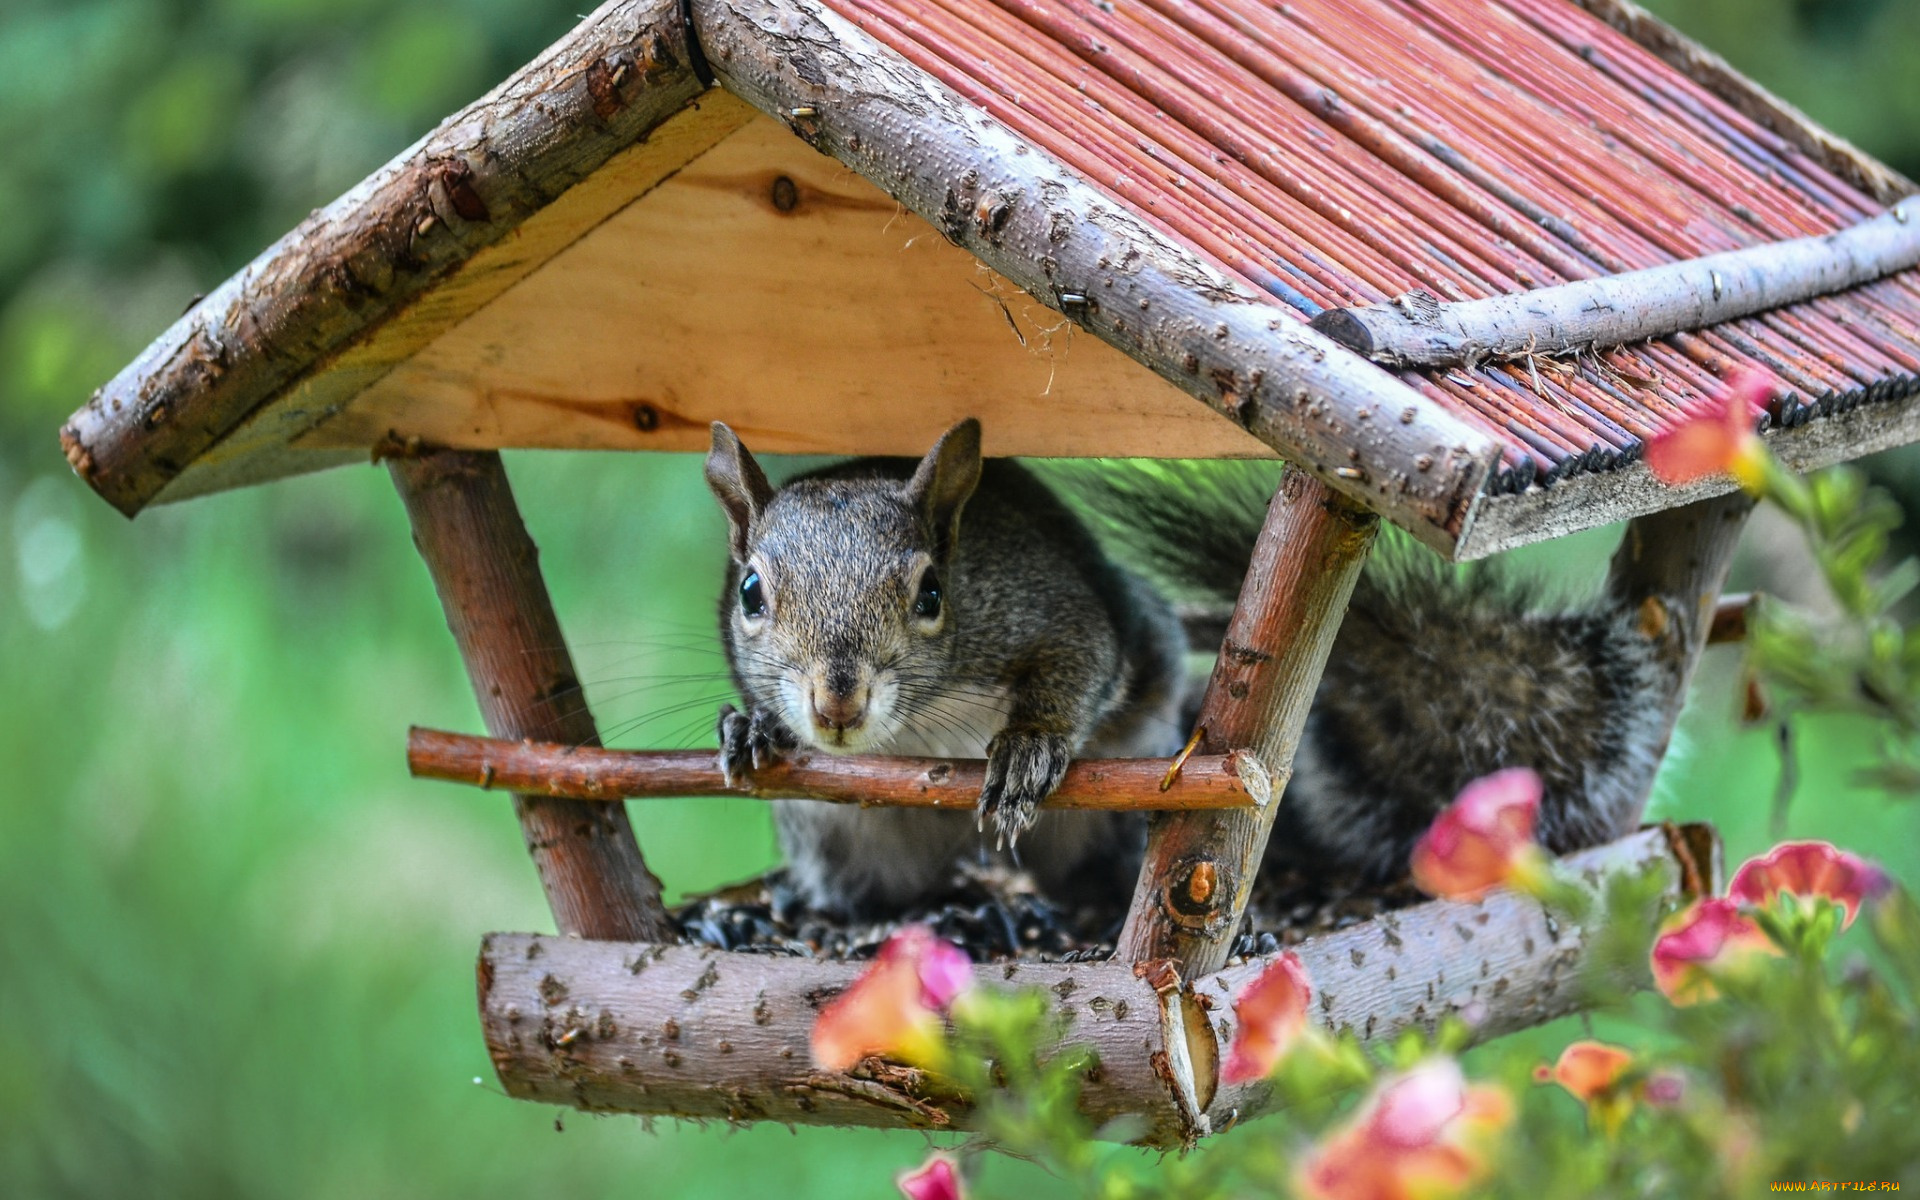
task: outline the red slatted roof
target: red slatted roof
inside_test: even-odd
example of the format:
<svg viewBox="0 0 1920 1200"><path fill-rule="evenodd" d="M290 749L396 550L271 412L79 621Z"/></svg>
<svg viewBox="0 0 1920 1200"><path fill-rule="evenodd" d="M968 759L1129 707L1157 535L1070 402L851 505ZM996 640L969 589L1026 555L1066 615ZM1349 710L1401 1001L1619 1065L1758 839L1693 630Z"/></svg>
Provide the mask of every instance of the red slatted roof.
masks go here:
<svg viewBox="0 0 1920 1200"><path fill-rule="evenodd" d="M830 6L1104 190L1308 320L1325 307L1378 302L1417 288L1449 300L1505 293L1840 228L1880 210L1873 199L1609 26L1563 0L872 0L826 0ZM1643 438L1739 364L1762 364L1794 391L1773 416L1779 424L1920 389L1920 272L1908 272L1862 289L1708 329L1579 359L1407 373L1408 382L1502 440L1506 450L1490 490L1508 491L1633 461Z"/></svg>

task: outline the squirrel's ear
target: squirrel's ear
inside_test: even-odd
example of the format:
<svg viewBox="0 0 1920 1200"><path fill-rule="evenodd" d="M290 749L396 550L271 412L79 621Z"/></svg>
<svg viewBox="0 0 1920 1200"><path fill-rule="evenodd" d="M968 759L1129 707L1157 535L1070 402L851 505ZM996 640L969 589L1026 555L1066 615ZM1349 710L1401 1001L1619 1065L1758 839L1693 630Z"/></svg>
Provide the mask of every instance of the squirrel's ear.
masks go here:
<svg viewBox="0 0 1920 1200"><path fill-rule="evenodd" d="M922 514L935 537L934 558L945 561L957 537L961 510L976 488L981 474L981 428L978 420L970 416L948 430L922 460L905 488L906 495Z"/></svg>
<svg viewBox="0 0 1920 1200"><path fill-rule="evenodd" d="M705 476L710 488L720 503L729 520L731 553L736 561L746 561L750 525L765 509L774 492L763 470L729 427L717 421L711 425L711 448L705 463Z"/></svg>

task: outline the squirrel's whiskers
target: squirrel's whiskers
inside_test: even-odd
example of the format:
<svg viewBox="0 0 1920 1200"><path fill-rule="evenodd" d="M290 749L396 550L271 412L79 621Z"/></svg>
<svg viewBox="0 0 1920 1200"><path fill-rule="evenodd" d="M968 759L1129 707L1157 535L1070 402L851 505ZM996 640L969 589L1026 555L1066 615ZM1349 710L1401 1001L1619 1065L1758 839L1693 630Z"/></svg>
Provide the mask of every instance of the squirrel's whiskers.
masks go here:
<svg viewBox="0 0 1920 1200"><path fill-rule="evenodd" d="M1172 757L1187 739L1199 686L1189 677L1186 636L1163 592L1116 563L1053 491L1017 462L982 460L978 422L954 425L923 459L862 458L801 476L776 489L731 429L716 423L705 475L729 522L729 567L718 610L723 644L744 709L722 708L720 765L731 780L802 745L829 752L986 758L986 779L975 814L775 801L776 824L793 883L815 908L878 914L934 898L987 840L1023 851L1016 861L1053 897L1121 899L1131 892L1145 825L1136 814L1040 811L1074 757ZM1404 870L1412 841L1469 780L1504 766L1532 766L1546 782L1539 831L1548 848L1563 852L1625 833L1638 819L1664 729L1647 698L1660 688L1654 648L1631 614L1606 605L1545 612L1527 591L1387 554L1363 575L1327 665L1267 852L1305 869L1390 876ZM1266 494L1168 470L1117 482L1097 517L1161 587L1231 605L1261 526Z"/></svg>
<svg viewBox="0 0 1920 1200"><path fill-rule="evenodd" d="M958 862L977 853L988 824L995 842L1019 842L1038 885L1055 894L1095 890L1123 896L1140 846L1143 821L1113 814L1039 812L1076 754L1153 755L1177 746L1183 641L1170 609L1144 584L1107 562L1092 539L1050 491L1015 463L982 461L977 421L955 425L923 459L860 459L774 487L731 431L716 424L706 477L729 519L729 569L720 604L721 633L747 710L722 712L722 767L730 776L800 744L823 751L987 759L988 771L975 822L953 814L776 801L776 820L794 883L815 907L857 911L896 908L929 897L952 884Z"/></svg>

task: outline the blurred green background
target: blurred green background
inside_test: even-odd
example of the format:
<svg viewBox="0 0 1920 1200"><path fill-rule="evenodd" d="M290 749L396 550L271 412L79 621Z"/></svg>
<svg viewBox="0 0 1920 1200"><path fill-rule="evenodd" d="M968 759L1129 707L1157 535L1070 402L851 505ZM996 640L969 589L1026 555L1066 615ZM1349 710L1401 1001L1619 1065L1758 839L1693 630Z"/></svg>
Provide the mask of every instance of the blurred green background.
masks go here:
<svg viewBox="0 0 1920 1200"><path fill-rule="evenodd" d="M566 1114L509 1101L495 1091L474 1016L471 964L483 930L548 928L546 909L503 799L406 779L401 740L409 722L477 729L468 689L383 471L346 470L122 520L69 476L53 435L60 420L203 290L567 29L579 14L554 0L8 0L0 14L0 683L0 1193L12 1196L521 1196L525 1195L888 1194L887 1174L924 1153L919 1136L681 1126ZM724 691L707 618L722 529L689 457L518 454L510 465L603 729L623 745L699 744ZM1653 6L1907 174L1920 174L1920 4L1909 0L1668 0ZM1705 672L1657 801L1660 814L1719 820L1735 857L1761 846L1777 767L1767 734L1734 730L1731 663ZM1794 829L1882 855L1908 881L1920 881L1915 810L1848 787L1865 733L1833 722L1810 724ZM748 875L773 861L772 835L760 807L713 801L635 805L634 822L651 861L675 895ZM1612 539L1604 532L1555 549L1536 564L1575 580L1595 578ZM1044 1194L1047 1181L1016 1165L995 1165L995 1176Z"/></svg>

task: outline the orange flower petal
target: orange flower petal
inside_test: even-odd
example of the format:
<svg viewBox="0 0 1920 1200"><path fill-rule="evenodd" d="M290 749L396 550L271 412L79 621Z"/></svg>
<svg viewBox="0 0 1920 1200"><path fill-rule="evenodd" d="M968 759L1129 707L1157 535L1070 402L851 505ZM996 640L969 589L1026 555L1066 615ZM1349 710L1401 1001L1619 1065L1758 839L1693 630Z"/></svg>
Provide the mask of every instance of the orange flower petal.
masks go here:
<svg viewBox="0 0 1920 1200"><path fill-rule="evenodd" d="M1354 1117L1303 1161L1295 1178L1299 1193L1314 1200L1429 1200L1461 1194L1483 1179L1489 1167L1492 1140L1513 1120L1512 1103L1503 1090L1491 1085L1468 1085L1456 1061L1436 1058L1383 1081Z"/></svg>
<svg viewBox="0 0 1920 1200"><path fill-rule="evenodd" d="M1414 883L1430 895L1465 900L1476 899L1490 889L1508 881L1525 858L1537 853L1533 836L1543 786L1538 775L1527 768L1503 770L1470 783L1438 818L1415 846L1411 863Z"/></svg>
<svg viewBox="0 0 1920 1200"><path fill-rule="evenodd" d="M1238 1025L1220 1078L1226 1083L1237 1083L1266 1076L1289 1050L1306 1026L1311 987L1304 967L1295 953L1289 950L1277 958L1239 992L1233 1003Z"/></svg>
<svg viewBox="0 0 1920 1200"><path fill-rule="evenodd" d="M1667 920L1652 950L1652 971L1657 988L1674 1004L1681 1007L1717 998L1719 992L1711 973L1736 968L1742 961L1755 955L1780 953L1765 932L1741 914L1735 900L1721 898L1698 901Z"/></svg>
<svg viewBox="0 0 1920 1200"><path fill-rule="evenodd" d="M920 1057L942 1028L938 1015L971 981L970 965L964 953L920 926L910 926L892 935L868 969L844 992L823 1009L812 1030L811 1049L815 1063L827 1070L844 1071L870 1055Z"/></svg>
<svg viewBox="0 0 1920 1200"><path fill-rule="evenodd" d="M1671 486L1734 471L1745 484L1751 484L1756 474L1750 459L1758 453L1759 439L1755 429L1755 417L1777 388L1773 379L1763 372L1748 369L1732 377L1719 395L1648 441L1644 455L1655 476Z"/></svg>
<svg viewBox="0 0 1920 1200"><path fill-rule="evenodd" d="M1589 1103L1614 1089L1633 1062L1633 1055L1623 1048L1591 1040L1581 1040L1568 1045L1552 1069L1541 1068L1545 1075L1543 1080L1557 1083L1584 1103Z"/></svg>

